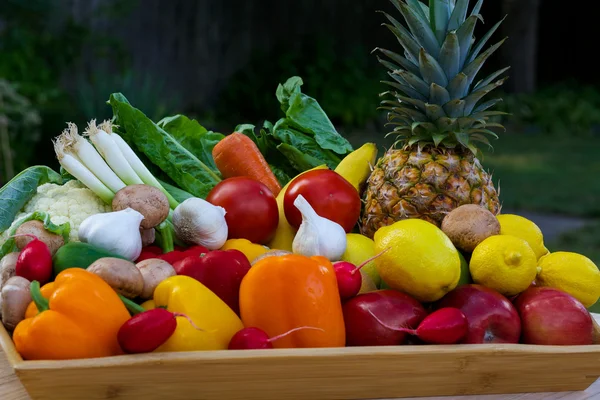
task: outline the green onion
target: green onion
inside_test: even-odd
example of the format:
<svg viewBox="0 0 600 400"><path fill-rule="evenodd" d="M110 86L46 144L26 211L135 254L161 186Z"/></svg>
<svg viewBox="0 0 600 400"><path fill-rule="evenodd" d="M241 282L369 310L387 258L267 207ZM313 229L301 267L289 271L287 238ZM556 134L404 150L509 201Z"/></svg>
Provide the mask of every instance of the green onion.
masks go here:
<svg viewBox="0 0 600 400"><path fill-rule="evenodd" d="M90 139L98 151L112 169L127 185L140 184L144 183L135 172L126 159L123 154L110 135L97 127L94 119L87 125L86 134Z"/></svg>
<svg viewBox="0 0 600 400"><path fill-rule="evenodd" d="M156 187L166 195L171 209L175 209L179 204L166 190L148 169L121 136L111 131L104 130L109 133L113 140L119 148L123 155L137 174L145 184Z"/></svg>
<svg viewBox="0 0 600 400"><path fill-rule="evenodd" d="M111 204L115 194L106 186L87 168L75 157L73 156L71 147L72 143L68 141L68 135L64 136L60 135L54 142L54 149L59 162L64 169L81 182L92 191L107 204Z"/></svg>
<svg viewBox="0 0 600 400"><path fill-rule="evenodd" d="M126 186L124 182L119 178L100 155L93 145L77 133L77 127L74 123L68 122L70 137L72 141L71 147L74 151L80 161L91 171L114 193L115 193Z"/></svg>

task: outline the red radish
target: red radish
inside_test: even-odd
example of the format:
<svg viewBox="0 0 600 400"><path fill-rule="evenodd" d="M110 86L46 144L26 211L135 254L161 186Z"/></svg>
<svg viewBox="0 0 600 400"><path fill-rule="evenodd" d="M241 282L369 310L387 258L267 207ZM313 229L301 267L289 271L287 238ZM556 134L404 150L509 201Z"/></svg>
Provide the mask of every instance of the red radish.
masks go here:
<svg viewBox="0 0 600 400"><path fill-rule="evenodd" d="M352 263L344 261L340 261L333 263L334 268L336 275L340 296L342 301L347 300L357 295L360 290L362 283L362 275L359 273L360 269L390 249L388 248L376 255L364 261L361 265L357 267Z"/></svg>
<svg viewBox="0 0 600 400"><path fill-rule="evenodd" d="M167 341L174 332L177 326L176 317L180 316L186 318L194 328L200 330L188 316L178 313L174 313L162 308L155 308L135 315L122 325L117 335L118 341L120 346L124 352L133 354L138 353L146 353L154 351L161 345Z"/></svg>
<svg viewBox="0 0 600 400"><path fill-rule="evenodd" d="M383 326L389 329L400 331L416 336L424 342L432 344L453 344L457 343L466 336L468 329L468 322L466 317L459 309L448 307L439 309L426 317L419 325L416 330L405 328L394 328L387 325L376 316L369 310L372 316Z"/></svg>
<svg viewBox="0 0 600 400"><path fill-rule="evenodd" d="M237 332L231 339L228 348L232 350L261 349L273 349L272 341L273 342L290 334L299 330L306 329L313 329L323 331L323 329L303 326L289 330L289 331L271 338L269 338L268 334L259 328L251 327L245 328Z"/></svg>
<svg viewBox="0 0 600 400"><path fill-rule="evenodd" d="M52 256L50 250L46 244L38 239L36 236L29 234L13 235L13 237L17 237L26 236L32 239L22 250L19 255L16 264L15 270L16 275L24 278L30 281L38 281L42 285L50 281L52 274Z"/></svg>

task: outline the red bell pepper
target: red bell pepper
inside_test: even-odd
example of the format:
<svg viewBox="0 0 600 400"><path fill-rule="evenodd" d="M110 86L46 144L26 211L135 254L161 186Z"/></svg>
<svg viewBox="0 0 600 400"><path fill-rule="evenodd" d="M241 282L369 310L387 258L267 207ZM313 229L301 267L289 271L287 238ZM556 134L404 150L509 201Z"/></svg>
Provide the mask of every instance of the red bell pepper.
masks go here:
<svg viewBox="0 0 600 400"><path fill-rule="evenodd" d="M159 246L147 246L142 251L136 262L140 262L146 259L157 258L165 261L174 266L178 262L190 256L199 256L210 251L206 248L198 245L199 246L193 246L186 249L178 246L175 250L163 254Z"/></svg>
<svg viewBox="0 0 600 400"><path fill-rule="evenodd" d="M250 269L251 265L244 253L238 250L230 249L232 250L215 250L199 256L191 256L186 258L178 263L174 267L177 274L189 276L199 281L223 300L236 314L240 315L239 300L239 293L241 282L244 277Z"/></svg>

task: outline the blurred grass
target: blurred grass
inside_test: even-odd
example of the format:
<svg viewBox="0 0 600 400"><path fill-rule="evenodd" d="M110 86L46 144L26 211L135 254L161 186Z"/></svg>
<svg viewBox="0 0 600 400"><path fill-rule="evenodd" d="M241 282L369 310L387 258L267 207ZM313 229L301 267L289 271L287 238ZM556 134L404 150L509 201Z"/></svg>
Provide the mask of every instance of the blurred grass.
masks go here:
<svg viewBox="0 0 600 400"><path fill-rule="evenodd" d="M492 152L483 150L485 155L482 162L486 169L493 173L494 181L500 186L503 208L520 209L582 217L600 217L600 177L600 141L590 138L565 135L547 135L539 133L518 134L506 133L491 144L495 147Z"/></svg>

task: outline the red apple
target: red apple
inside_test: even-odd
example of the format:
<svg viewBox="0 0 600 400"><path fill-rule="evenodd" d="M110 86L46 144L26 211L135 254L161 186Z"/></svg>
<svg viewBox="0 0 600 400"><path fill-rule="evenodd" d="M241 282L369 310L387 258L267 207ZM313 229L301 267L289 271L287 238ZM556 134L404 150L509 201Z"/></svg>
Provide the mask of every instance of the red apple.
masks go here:
<svg viewBox="0 0 600 400"><path fill-rule="evenodd" d="M520 294L515 303L522 320L522 341L526 344L549 345L589 345L593 344L594 327L591 315L583 305L571 295L556 289L545 287L533 287Z"/></svg>
<svg viewBox="0 0 600 400"><path fill-rule="evenodd" d="M177 274L189 276L197 280L203 284L225 302L236 314L240 315L239 300L239 294L241 282L251 267L247 257L239 250L231 249L229 250L217 250L209 252L200 256L191 256L186 258L180 262L174 267Z"/></svg>
<svg viewBox="0 0 600 400"><path fill-rule="evenodd" d="M387 328L377 321L377 318L382 322L390 327L397 328L407 328L416 329L418 325L425 317L427 313L423 306L416 300L406 294L392 290L381 290L357 295L344 304L343 308L346 331L346 341L348 346L373 346L400 345L407 337L406 333Z"/></svg>
<svg viewBox="0 0 600 400"><path fill-rule="evenodd" d="M438 305L439 308L452 307L460 309L468 319L468 333L461 343L470 344L493 343L519 343L521 331L521 323L518 312L513 305L506 297L492 289L476 284L468 284L456 288L441 299Z"/></svg>

